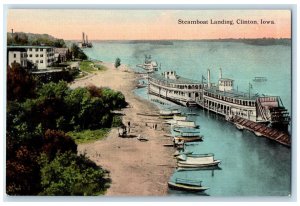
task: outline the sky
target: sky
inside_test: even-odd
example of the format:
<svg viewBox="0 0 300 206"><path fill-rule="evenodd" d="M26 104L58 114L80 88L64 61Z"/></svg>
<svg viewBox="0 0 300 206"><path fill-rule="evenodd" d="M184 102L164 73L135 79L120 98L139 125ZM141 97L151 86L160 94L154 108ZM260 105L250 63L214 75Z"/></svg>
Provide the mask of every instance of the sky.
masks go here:
<svg viewBox="0 0 300 206"><path fill-rule="evenodd" d="M80 40L84 31L88 36L89 40L128 40L173 39L185 40L198 39L241 38L291 38L291 12L288 10L107 10L93 9L87 10L71 9L9 9L7 19L7 31L10 32L12 28L16 32L26 32L44 34L49 34L57 38L61 38L67 40ZM204 21L208 20L209 24L178 24L179 19L186 21L193 21L195 20ZM210 20L227 21L232 20L235 25L223 24L211 24ZM237 19L256 21L256 20L259 24L236 24ZM260 24L262 18L265 21L274 21L275 24Z"/></svg>

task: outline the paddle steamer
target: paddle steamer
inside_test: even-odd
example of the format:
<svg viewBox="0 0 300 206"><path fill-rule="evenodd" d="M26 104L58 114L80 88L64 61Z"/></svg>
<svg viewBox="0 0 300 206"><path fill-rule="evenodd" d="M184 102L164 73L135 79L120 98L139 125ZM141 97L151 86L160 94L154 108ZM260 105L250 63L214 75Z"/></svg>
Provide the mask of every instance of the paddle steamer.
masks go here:
<svg viewBox="0 0 300 206"><path fill-rule="evenodd" d="M198 106L224 116L229 120L236 116L254 122L263 123L281 129L286 130L290 121L290 117L279 96L269 96L265 95L251 94L252 85L249 82L249 92L242 92L234 89L234 80L232 79L222 77L222 70L220 69L219 79L217 84L210 83L210 69L207 73L207 81L203 82L204 77L202 75L202 81L188 79L177 75L175 71L166 71L160 74L157 73L149 74L148 79L148 93L188 107L194 106Z"/></svg>

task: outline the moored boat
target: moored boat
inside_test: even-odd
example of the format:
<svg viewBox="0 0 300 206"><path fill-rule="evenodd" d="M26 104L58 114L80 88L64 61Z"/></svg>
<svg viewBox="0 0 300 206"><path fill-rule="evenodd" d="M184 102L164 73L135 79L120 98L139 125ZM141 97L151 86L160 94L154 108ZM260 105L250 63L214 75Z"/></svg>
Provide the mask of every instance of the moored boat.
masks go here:
<svg viewBox="0 0 300 206"><path fill-rule="evenodd" d="M149 73L154 73L152 72L158 71L158 66L157 62L152 60L151 57L151 55L147 56L148 55L145 55L145 59L143 64L138 64L137 67L139 67L145 70Z"/></svg>
<svg viewBox="0 0 300 206"><path fill-rule="evenodd" d="M235 122L235 127L236 125L237 129L242 130L245 128L241 125L236 123Z"/></svg>
<svg viewBox="0 0 300 206"><path fill-rule="evenodd" d="M269 124L274 128L276 128L282 131L287 131L291 118L280 97L278 96L261 95L252 93L253 85L249 83L248 92L242 92L237 89L234 89L234 80L232 79L222 77L222 69L220 69L220 75L217 83L211 83L210 78L210 69L207 73L207 81L203 82L204 79L202 75L202 81L191 80L177 75L175 71L166 71L161 74L152 74L148 76L148 93L185 106L191 106L195 103L201 107L209 111L214 112L223 116L236 116L258 123L265 124Z"/></svg>
<svg viewBox="0 0 300 206"><path fill-rule="evenodd" d="M174 124L173 123L174 127L192 128L199 128L199 125L195 125L197 124L193 121L183 120L185 121L179 120Z"/></svg>
<svg viewBox="0 0 300 206"><path fill-rule="evenodd" d="M214 162L203 164L191 164L185 161L178 161L177 165L178 167L187 168L197 168L212 167L219 165L221 161L219 160L214 160Z"/></svg>
<svg viewBox="0 0 300 206"><path fill-rule="evenodd" d="M173 189L182 190L198 192L204 191L208 189L209 189L209 187L205 187L201 185L202 181L194 180L184 179L180 178L176 178L174 182L169 181L168 184L169 187Z"/></svg>
<svg viewBox="0 0 300 206"><path fill-rule="evenodd" d="M213 166L205 167L181 167L177 166L176 168L176 172L187 171L196 171L200 170L198 171L209 170L213 171L216 170L222 170L222 168L221 168L217 165Z"/></svg>
<svg viewBox="0 0 300 206"><path fill-rule="evenodd" d="M174 120L179 121L183 121L187 120L187 116L181 115L174 115L173 118Z"/></svg>
<svg viewBox="0 0 300 206"><path fill-rule="evenodd" d="M254 134L259 137L263 136L263 134L257 131L254 131Z"/></svg>
<svg viewBox="0 0 300 206"><path fill-rule="evenodd" d="M160 115L164 116L164 115L168 116L172 116L181 114L181 112L177 109L169 109L165 110L160 110Z"/></svg>
<svg viewBox="0 0 300 206"><path fill-rule="evenodd" d="M203 137L204 136L200 135L199 130L196 130L192 128L177 128L173 131L175 131L180 134L174 136L175 143L177 141L181 141L185 143L188 142L203 141Z"/></svg>
<svg viewBox="0 0 300 206"><path fill-rule="evenodd" d="M182 141L185 142L183 143L188 142L203 141L203 136L198 135L196 136L175 136L174 139L176 141Z"/></svg>
<svg viewBox="0 0 300 206"><path fill-rule="evenodd" d="M196 154L180 155L177 157L178 161L177 166L180 167L206 167L215 166L219 164L220 164L221 161L219 160L214 160L214 154L210 154Z"/></svg>
<svg viewBox="0 0 300 206"><path fill-rule="evenodd" d="M180 133L184 132L182 133L199 133L200 131L199 129L195 128L181 127L174 127L173 130L175 132Z"/></svg>

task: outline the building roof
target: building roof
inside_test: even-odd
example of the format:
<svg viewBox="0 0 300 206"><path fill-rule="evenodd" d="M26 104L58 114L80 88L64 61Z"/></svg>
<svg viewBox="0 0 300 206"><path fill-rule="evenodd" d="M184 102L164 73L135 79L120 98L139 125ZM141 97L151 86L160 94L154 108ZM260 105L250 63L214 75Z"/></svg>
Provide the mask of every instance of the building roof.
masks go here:
<svg viewBox="0 0 300 206"><path fill-rule="evenodd" d="M54 48L54 52L57 53L65 55L68 53L68 48Z"/></svg>
<svg viewBox="0 0 300 206"><path fill-rule="evenodd" d="M229 82L235 81L233 79L225 78L220 78L219 81L231 81Z"/></svg>
<svg viewBox="0 0 300 206"><path fill-rule="evenodd" d="M24 48L17 48L19 47L16 48L12 47L14 48L9 48L8 46L7 50L8 52L11 51L26 52L26 49Z"/></svg>
<svg viewBox="0 0 300 206"><path fill-rule="evenodd" d="M17 46L9 46L7 47L8 49L13 48L26 48L24 49L31 48L55 48L51 46L43 46L29 45L23 45L25 46L19 45L15 45Z"/></svg>
<svg viewBox="0 0 300 206"><path fill-rule="evenodd" d="M156 79L162 81L169 83L180 84L202 84L202 82L195 80L190 79L182 77L178 75L176 75L177 79L168 79L163 76L163 75L155 73L154 73L150 75L151 77Z"/></svg>

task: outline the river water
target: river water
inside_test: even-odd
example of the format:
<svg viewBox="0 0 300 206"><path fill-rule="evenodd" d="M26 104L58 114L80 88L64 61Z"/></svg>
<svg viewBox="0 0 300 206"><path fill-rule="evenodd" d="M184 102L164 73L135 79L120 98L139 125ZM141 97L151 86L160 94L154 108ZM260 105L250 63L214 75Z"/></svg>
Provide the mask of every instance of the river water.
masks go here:
<svg viewBox="0 0 300 206"><path fill-rule="evenodd" d="M114 62L117 57L121 58L121 62L136 70L140 70L135 65L143 63L145 54L149 55L161 65L161 72L172 69L176 71L178 75L201 81L202 75L206 77L207 69L211 70L211 82L216 82L219 77L219 68L223 69L223 77L234 79L234 87L241 91L249 91L249 83L253 84L250 93L256 93L280 96L285 107L291 112L291 47L278 45L270 46L262 46L248 45L243 43L225 42L179 41L174 41L172 45L166 45L143 43L113 42L93 42L93 48L85 49L85 53L91 58L109 62ZM285 196L291 194L291 150L286 147L265 138L258 137L248 131L238 131L234 125L229 123L222 117L198 108L193 110L197 115L188 118L194 120L201 126L200 132L204 137L204 141L195 145L187 146L188 150L197 153L215 153L215 159L222 160L219 170L187 171L175 171L169 179L173 180L178 177L192 179L201 179L203 186L211 187L204 193L190 193L179 191L169 190L169 195L198 195L221 196ZM161 108L176 107L187 113L189 109L148 95L145 88L135 90L136 94L153 102ZM257 76L267 77L267 82L256 83L251 80Z"/></svg>

